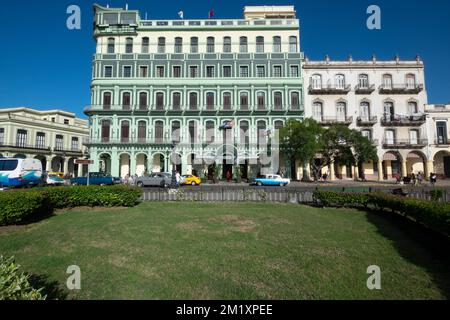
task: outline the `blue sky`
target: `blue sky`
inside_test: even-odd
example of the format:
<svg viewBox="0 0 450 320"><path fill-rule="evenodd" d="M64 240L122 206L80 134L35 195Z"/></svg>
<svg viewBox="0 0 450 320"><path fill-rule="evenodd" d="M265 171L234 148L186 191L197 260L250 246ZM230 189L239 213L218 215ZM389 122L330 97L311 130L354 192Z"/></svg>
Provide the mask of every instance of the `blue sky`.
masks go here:
<svg viewBox="0 0 450 320"><path fill-rule="evenodd" d="M380 59L392 59L396 54L405 59L413 59L419 53L424 60L426 68L426 82L430 103L450 103L450 1L444 0L305 0L167 0L163 1L145 0L99 0L98 4L123 7L128 3L130 9L140 9L143 16L146 11L149 19L176 19L178 10L184 10L185 19L207 18L209 8L214 8L216 18L236 18L242 16L242 8L246 5L274 5L295 4L301 23L301 48L310 59L323 59L327 53L333 59L346 59L350 53L354 59L370 59L373 53ZM94 52L94 42L92 38L92 1L82 0L29 0L4 2L0 12L2 24L2 44L0 52L0 107L27 106L39 109L59 108L69 110L83 117L82 109L90 102L89 91L92 56ZM66 28L66 8L72 4L79 5L82 11L82 30L71 31ZM382 12L382 30L368 30L366 26L366 8L372 4L380 5Z"/></svg>

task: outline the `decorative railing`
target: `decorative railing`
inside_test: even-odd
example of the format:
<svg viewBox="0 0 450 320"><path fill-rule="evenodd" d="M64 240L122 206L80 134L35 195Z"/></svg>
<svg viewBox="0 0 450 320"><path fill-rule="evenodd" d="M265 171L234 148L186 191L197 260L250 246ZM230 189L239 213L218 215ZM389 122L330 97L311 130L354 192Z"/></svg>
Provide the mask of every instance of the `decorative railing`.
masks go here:
<svg viewBox="0 0 450 320"><path fill-rule="evenodd" d="M381 118L381 124L384 126L402 126L407 125L405 126L416 125L421 125L425 123L426 121L426 115L386 115Z"/></svg>

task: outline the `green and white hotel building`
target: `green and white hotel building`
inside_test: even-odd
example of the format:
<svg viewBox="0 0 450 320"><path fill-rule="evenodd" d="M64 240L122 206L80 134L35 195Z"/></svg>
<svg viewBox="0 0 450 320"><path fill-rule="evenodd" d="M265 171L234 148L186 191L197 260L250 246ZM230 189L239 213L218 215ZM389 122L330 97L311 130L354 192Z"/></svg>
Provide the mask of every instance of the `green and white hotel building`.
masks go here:
<svg viewBox="0 0 450 320"><path fill-rule="evenodd" d="M91 85L92 104L84 110L90 120L90 138L87 144L93 164L91 171L104 170L115 176L120 176L172 170L172 160L176 163L178 172L185 174L195 170L200 175L207 174L211 164L215 163L221 175L235 174L239 168L244 179L266 171L283 171L288 175L302 165L266 161L275 157L269 150L274 147L263 143L273 139L276 131L288 118L303 119L303 91L301 75L302 54L300 50L299 21L292 6L245 6L243 19L167 20L142 20L139 11L116 8L107 8L95 5L94 38L96 42L96 52L93 59L93 73Z"/></svg>

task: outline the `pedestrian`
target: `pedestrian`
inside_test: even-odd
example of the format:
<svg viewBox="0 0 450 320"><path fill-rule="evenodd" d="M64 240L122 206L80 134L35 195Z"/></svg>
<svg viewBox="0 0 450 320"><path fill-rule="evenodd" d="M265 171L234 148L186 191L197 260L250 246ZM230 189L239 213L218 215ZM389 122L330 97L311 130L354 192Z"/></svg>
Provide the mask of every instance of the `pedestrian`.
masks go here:
<svg viewBox="0 0 450 320"><path fill-rule="evenodd" d="M181 181L181 176L179 172L177 170L176 175L176 180L178 187L180 185Z"/></svg>
<svg viewBox="0 0 450 320"><path fill-rule="evenodd" d="M437 181L437 177L435 173L430 173L430 183L432 187L434 187Z"/></svg>
<svg viewBox="0 0 450 320"><path fill-rule="evenodd" d="M125 184L128 184L129 177L128 173L123 179L123 181L121 181Z"/></svg>
<svg viewBox="0 0 450 320"><path fill-rule="evenodd" d="M228 182L232 181L231 180L231 174L229 170L228 170L226 174L227 183Z"/></svg>
<svg viewBox="0 0 450 320"><path fill-rule="evenodd" d="M411 182L414 187L416 184L416 177L413 171L411 174Z"/></svg>
<svg viewBox="0 0 450 320"><path fill-rule="evenodd" d="M418 184L421 185L423 180L423 176L422 172L418 172L417 177Z"/></svg>

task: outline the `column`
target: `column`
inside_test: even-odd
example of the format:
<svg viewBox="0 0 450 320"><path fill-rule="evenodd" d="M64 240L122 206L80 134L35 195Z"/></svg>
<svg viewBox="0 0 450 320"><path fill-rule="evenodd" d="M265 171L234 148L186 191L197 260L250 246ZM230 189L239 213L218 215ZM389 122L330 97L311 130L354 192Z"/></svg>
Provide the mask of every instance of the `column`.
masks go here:
<svg viewBox="0 0 450 320"><path fill-rule="evenodd" d="M117 149L114 149L111 153L111 175L114 177L119 177L120 159L118 158Z"/></svg>
<svg viewBox="0 0 450 320"><path fill-rule="evenodd" d="M379 159L377 163L378 171L378 181L382 181L383 179L383 164L381 159Z"/></svg>
<svg viewBox="0 0 450 320"><path fill-rule="evenodd" d="M132 175L136 174L136 156L134 152L131 152L130 159L130 175Z"/></svg>
<svg viewBox="0 0 450 320"><path fill-rule="evenodd" d="M401 173L402 177L406 177L407 175L407 164L406 160L402 160L401 167Z"/></svg>
<svg viewBox="0 0 450 320"><path fill-rule="evenodd" d="M330 181L334 181L335 179L335 174L334 161L330 163L329 167L330 177L329 176Z"/></svg>
<svg viewBox="0 0 450 320"><path fill-rule="evenodd" d="M354 172L353 170L354 174L354 179L356 182L359 178L359 168L357 164L355 167L354 165ZM364 168L363 169L364 171Z"/></svg>
<svg viewBox="0 0 450 320"><path fill-rule="evenodd" d="M64 169L63 170L64 174L68 174L69 172L69 158L64 158L64 166L63 164Z"/></svg>
<svg viewBox="0 0 450 320"><path fill-rule="evenodd" d="M153 158L152 154L148 153L150 154L147 154L147 168L148 174L151 174L153 171Z"/></svg>
<svg viewBox="0 0 450 320"><path fill-rule="evenodd" d="M304 164L303 165L303 178L304 180L309 181L310 179L310 167L308 163Z"/></svg>
<svg viewBox="0 0 450 320"><path fill-rule="evenodd" d="M77 175L78 177L82 177L83 175L83 166L82 164L78 164L78 170Z"/></svg>
<svg viewBox="0 0 450 320"><path fill-rule="evenodd" d="M184 153L181 158L182 164L182 172L180 172L181 175L186 174L188 173L187 168L188 170L188 164L187 157Z"/></svg>
<svg viewBox="0 0 450 320"><path fill-rule="evenodd" d="M434 172L434 164L432 160L428 161L426 163L424 175L426 176L423 178L428 180L431 173Z"/></svg>

